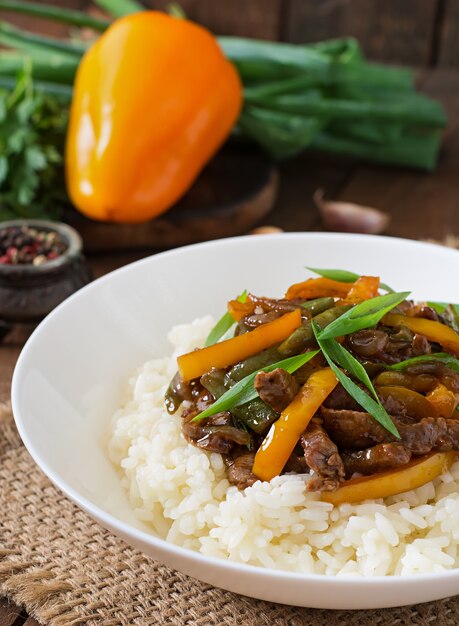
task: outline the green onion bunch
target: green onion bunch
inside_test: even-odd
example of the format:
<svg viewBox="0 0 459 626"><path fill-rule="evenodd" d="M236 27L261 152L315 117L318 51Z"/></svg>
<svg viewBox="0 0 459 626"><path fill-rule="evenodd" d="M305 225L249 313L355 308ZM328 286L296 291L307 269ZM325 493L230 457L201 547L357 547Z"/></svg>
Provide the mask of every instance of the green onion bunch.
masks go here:
<svg viewBox="0 0 459 626"><path fill-rule="evenodd" d="M436 164L442 129L447 121L441 104L415 91L411 71L367 62L357 41L347 38L302 45L254 40L236 37L218 37L219 42L226 56L236 66L243 84L244 105L235 131L238 135L257 143L275 159L290 157L308 148L351 156L359 159L431 170ZM74 78L82 56L92 41L109 27L110 20L97 18L80 11L17 0L0 0L0 10L7 10L65 23L71 27L72 37L68 40L55 39L26 31L0 20L0 43L10 49L0 51L0 88L11 90L15 88L18 74L22 72L27 63L31 63L34 93L44 93L65 107L71 101ZM97 4L114 19L145 8L135 0L95 0ZM171 5L170 12L178 19L184 16L179 6ZM87 41L88 28L93 38Z"/></svg>

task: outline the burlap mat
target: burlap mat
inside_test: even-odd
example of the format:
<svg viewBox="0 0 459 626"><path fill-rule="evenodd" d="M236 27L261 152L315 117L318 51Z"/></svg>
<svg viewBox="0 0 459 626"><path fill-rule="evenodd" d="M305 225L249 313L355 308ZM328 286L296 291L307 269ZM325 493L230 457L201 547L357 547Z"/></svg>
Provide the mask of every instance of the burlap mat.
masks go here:
<svg viewBox="0 0 459 626"><path fill-rule="evenodd" d="M459 622L459 599L451 599L409 607L361 612L306 609L283 606L239 596L199 582L169 569L137 552L100 527L59 492L38 469L23 446L15 428L8 402L0 402L0 593L21 606L41 623L50 626L68 626L80 624L111 626L125 625L220 626L254 626L387 625L408 626L432 624L436 621L443 626L457 626Z"/></svg>

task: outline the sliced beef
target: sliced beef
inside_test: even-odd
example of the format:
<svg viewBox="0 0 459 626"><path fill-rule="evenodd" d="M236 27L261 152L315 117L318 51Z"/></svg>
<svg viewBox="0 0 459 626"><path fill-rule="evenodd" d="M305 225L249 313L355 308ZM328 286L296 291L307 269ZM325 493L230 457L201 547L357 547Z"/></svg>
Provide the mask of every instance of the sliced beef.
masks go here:
<svg viewBox="0 0 459 626"><path fill-rule="evenodd" d="M329 437L320 423L313 420L308 426L300 438L300 442L304 450L304 454L306 463L316 474L310 481L308 485L308 490L313 491L332 491L337 489L339 485L344 479L345 473L343 464L337 447Z"/></svg>
<svg viewBox="0 0 459 626"><path fill-rule="evenodd" d="M229 425L201 425L198 421L197 423L189 422L182 422L182 431L186 439L191 443L210 452L215 452L228 455L238 446L248 446L251 442L251 436L245 431L241 430Z"/></svg>
<svg viewBox="0 0 459 626"><path fill-rule="evenodd" d="M416 334L406 327L400 327L388 328L383 327L382 329L367 329L355 332L347 337L346 342L346 346L355 354L362 359L367 359L385 363L393 364L405 359L424 354L429 354L431 350L430 342L422 335Z"/></svg>
<svg viewBox="0 0 459 626"><path fill-rule="evenodd" d="M399 442L394 436L376 422L376 421L369 413L344 410L322 409L322 414L324 418L324 424L333 441L343 448L361 450L382 443ZM401 437L400 442L415 455L422 455L434 451L459 450L459 421L429 417L413 423L408 420L392 416Z"/></svg>
<svg viewBox="0 0 459 626"><path fill-rule="evenodd" d="M299 386L294 377L283 369L278 368L270 372L260 372L256 375L254 383L255 388L262 400L273 408L276 412L280 412L288 406L298 392Z"/></svg>
<svg viewBox="0 0 459 626"><path fill-rule="evenodd" d="M226 459L228 467L228 478L230 483L237 486L240 490L245 488L253 485L258 479L252 472L255 454L251 453L244 453L234 458Z"/></svg>
<svg viewBox="0 0 459 626"><path fill-rule="evenodd" d="M375 420L372 416L367 413L362 411L329 409L322 406L321 412L324 419L324 425L331 438L336 444L342 448L357 449L364 449L379 443L390 442L394 440L393 436Z"/></svg>
<svg viewBox="0 0 459 626"><path fill-rule="evenodd" d="M245 328L250 330L262 325L273 321L282 315L282 312L273 311L263 312L256 312L246 316L242 318L242 322Z"/></svg>
<svg viewBox="0 0 459 626"><path fill-rule="evenodd" d="M354 451L345 451L341 453L346 473L346 477L350 478L353 474L357 473L361 475L370 475L374 473L399 467L409 462L411 458L411 452L402 443L382 443L364 450Z"/></svg>

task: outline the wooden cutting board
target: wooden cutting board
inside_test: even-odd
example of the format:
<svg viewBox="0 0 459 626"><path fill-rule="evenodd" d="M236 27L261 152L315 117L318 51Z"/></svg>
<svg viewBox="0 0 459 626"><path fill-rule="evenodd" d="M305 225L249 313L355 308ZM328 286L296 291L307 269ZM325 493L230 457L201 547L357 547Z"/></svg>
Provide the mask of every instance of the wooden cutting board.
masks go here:
<svg viewBox="0 0 459 626"><path fill-rule="evenodd" d="M273 207L277 197L279 176L277 169L267 156L254 147L232 141L225 146L206 167L187 194L168 212L153 220L140 224L116 224L93 221L72 210L65 216L65 221L77 229L82 236L85 250L89 252L122 250L140 248L157 248L164 249L214 239L244 234L263 219Z"/></svg>

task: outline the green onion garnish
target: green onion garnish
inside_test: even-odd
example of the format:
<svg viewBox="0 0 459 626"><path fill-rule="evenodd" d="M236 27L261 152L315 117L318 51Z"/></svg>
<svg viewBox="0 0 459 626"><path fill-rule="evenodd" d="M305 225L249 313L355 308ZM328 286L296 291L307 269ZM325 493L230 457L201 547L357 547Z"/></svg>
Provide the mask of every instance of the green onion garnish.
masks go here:
<svg viewBox="0 0 459 626"><path fill-rule="evenodd" d="M209 334L205 342L204 346L207 347L213 345L219 341L225 334L235 323L235 321L228 311L219 320L212 329ZM247 290L244 290L242 294L237 297L237 301L242 303L246 302L247 294Z"/></svg>
<svg viewBox="0 0 459 626"><path fill-rule="evenodd" d="M358 304L349 310L325 328L321 333L321 339L329 339L348 334L367 328L375 326L389 311L406 299L410 292L402 292L400 293L392 293L372 298Z"/></svg>
<svg viewBox="0 0 459 626"><path fill-rule="evenodd" d="M195 422L220 412L229 410L235 407L248 402L256 398L258 394L254 387L254 382L256 375L260 372L270 372L278 368L283 369L289 373L293 373L305 364L320 351L316 350L299 355L287 358L265 367L261 368L245 377L233 386L221 396L208 408L190 421Z"/></svg>
<svg viewBox="0 0 459 626"><path fill-rule="evenodd" d="M334 372L341 384L353 399L361 406L378 422L387 430L396 437L400 438L398 431L390 416L382 405L370 380L363 367L349 352L334 340L322 340L320 329L313 321L312 326L317 341L329 365ZM366 385L375 397L377 401L372 398L359 387L343 372L337 366L334 361ZM358 363L358 367L354 364Z"/></svg>
<svg viewBox="0 0 459 626"><path fill-rule="evenodd" d="M322 269L307 267L305 268L323 277L338 281L340 282L351 283L355 282L361 275L345 270L337 269ZM394 291L391 287L386 284L381 282L380 287L389 293L394 293Z"/></svg>

